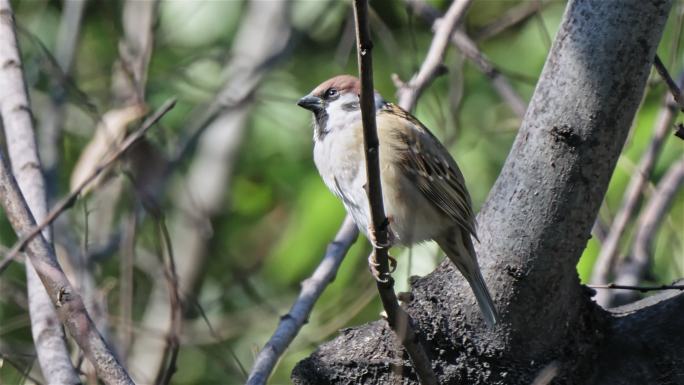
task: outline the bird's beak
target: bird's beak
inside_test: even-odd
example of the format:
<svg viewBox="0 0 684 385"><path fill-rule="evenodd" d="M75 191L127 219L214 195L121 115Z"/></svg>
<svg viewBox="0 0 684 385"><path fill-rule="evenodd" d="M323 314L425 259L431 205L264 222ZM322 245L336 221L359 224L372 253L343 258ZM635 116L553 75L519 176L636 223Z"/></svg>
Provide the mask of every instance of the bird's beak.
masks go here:
<svg viewBox="0 0 684 385"><path fill-rule="evenodd" d="M323 103L322 99L316 96L311 95L307 95L300 99L297 103L298 106L302 107L311 111L315 113L323 109Z"/></svg>

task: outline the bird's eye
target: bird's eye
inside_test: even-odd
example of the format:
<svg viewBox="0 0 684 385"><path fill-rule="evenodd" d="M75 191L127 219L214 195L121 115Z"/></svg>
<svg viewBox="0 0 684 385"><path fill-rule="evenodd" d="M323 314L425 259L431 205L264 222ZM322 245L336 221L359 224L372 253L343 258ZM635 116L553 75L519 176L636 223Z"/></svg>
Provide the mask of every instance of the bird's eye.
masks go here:
<svg viewBox="0 0 684 385"><path fill-rule="evenodd" d="M338 90L334 88L330 88L325 91L325 98L328 99L336 97L338 94Z"/></svg>

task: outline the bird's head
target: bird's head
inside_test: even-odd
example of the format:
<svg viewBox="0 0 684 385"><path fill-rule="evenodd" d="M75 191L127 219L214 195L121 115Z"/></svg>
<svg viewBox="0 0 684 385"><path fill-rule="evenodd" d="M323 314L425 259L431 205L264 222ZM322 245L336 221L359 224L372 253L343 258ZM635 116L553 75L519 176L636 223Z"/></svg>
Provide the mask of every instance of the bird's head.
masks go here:
<svg viewBox="0 0 684 385"><path fill-rule="evenodd" d="M361 120L360 103L361 84L358 78L350 75L339 75L325 81L319 85L309 94L298 100L297 105L313 112L314 116L314 140L322 140L329 132L353 126ZM376 109L385 103L379 93L375 92Z"/></svg>

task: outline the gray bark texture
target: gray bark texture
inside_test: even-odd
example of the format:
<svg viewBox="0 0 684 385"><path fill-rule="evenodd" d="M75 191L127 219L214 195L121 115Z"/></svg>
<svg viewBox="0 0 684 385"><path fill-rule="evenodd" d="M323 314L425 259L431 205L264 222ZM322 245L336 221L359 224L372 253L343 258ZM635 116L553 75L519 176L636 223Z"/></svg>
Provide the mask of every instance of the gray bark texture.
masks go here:
<svg viewBox="0 0 684 385"><path fill-rule="evenodd" d="M24 82L19 49L16 39L14 17L9 1L1 0L0 8L0 114L6 142L8 155L16 181L35 219L41 221L46 217L47 209L45 183L39 161L28 96ZM36 271L31 260L26 260L26 280L31 329L39 363L47 384L79 384L80 380L71 362L63 329L51 300ZM51 241L50 229L46 228L43 232L44 240Z"/></svg>
<svg viewBox="0 0 684 385"><path fill-rule="evenodd" d="M494 329L487 329L468 285L447 260L431 275L412 281L412 300L404 305L413 320L441 384L531 384L539 372L553 362L559 369L551 384L684 384L684 333L675 329L684 322L684 296L670 294L651 297L625 308L605 311L591 300L592 290L580 285L576 268L643 93L655 53L672 2L655 0L570 1L524 120L503 169L478 217L480 242L476 245L482 270L503 319ZM342 331L338 338L324 345L296 366L291 377L296 384L414 384L418 382L404 351L384 320Z"/></svg>

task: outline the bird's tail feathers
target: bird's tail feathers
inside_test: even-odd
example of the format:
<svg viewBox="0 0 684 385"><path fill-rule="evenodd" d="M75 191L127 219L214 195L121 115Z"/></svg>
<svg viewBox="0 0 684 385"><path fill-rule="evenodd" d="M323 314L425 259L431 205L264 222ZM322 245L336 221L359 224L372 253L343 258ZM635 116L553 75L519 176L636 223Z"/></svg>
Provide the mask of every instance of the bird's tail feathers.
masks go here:
<svg viewBox="0 0 684 385"><path fill-rule="evenodd" d="M486 323L491 327L498 322L499 316L493 301L478 265L476 256L469 233L463 232L461 234L457 233L447 239L437 240L440 246L449 258L456 266L468 282L473 292Z"/></svg>

